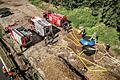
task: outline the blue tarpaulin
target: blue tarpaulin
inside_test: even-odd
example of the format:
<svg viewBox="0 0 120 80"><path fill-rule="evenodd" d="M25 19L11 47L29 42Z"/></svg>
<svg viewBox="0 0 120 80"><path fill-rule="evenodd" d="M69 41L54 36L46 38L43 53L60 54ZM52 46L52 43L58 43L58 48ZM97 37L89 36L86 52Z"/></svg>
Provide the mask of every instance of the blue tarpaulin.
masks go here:
<svg viewBox="0 0 120 80"><path fill-rule="evenodd" d="M85 46L91 46L95 45L96 41L95 43L95 39L92 38L91 40L91 36L86 36L84 37L81 39L80 38L80 43Z"/></svg>

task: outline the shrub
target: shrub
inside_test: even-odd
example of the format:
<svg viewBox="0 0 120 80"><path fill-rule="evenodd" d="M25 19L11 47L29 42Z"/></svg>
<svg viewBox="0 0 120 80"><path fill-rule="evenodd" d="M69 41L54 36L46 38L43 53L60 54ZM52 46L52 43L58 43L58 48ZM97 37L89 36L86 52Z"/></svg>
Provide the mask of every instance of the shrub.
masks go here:
<svg viewBox="0 0 120 80"><path fill-rule="evenodd" d="M72 26L77 27L81 26L88 27L93 27L96 23L98 19L98 17L92 16L91 12L93 12L88 8L77 8L73 10L67 10L64 8L60 9L59 8L59 13L66 15L67 15L68 19L72 22Z"/></svg>
<svg viewBox="0 0 120 80"><path fill-rule="evenodd" d="M107 45L107 43L111 45L120 45L120 41L118 39L118 34L115 28L108 27L106 26L102 23L97 23L94 27L90 28L88 26L87 31L88 34L93 34L91 33L96 32L99 38L99 42L106 43Z"/></svg>

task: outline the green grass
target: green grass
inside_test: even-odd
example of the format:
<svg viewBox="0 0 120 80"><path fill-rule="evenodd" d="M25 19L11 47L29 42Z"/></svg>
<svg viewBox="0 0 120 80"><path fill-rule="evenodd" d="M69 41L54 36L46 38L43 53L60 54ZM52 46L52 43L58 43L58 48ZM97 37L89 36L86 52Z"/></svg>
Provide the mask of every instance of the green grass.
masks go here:
<svg viewBox="0 0 120 80"><path fill-rule="evenodd" d="M76 28L81 26L86 27L93 27L96 23L98 19L98 17L92 16L91 13L92 12L91 9L86 7L87 8L79 8L72 10L67 10L64 8L62 8L58 9L58 12L67 16L68 18L72 23L71 23L73 27L77 27Z"/></svg>
<svg viewBox="0 0 120 80"><path fill-rule="evenodd" d="M91 28L87 27L86 29L88 34L91 34L95 32L97 33L99 39L97 40L101 43L109 44L113 46L114 45L119 45L120 47L120 41L118 39L118 34L115 28L111 28L106 26L102 23L98 23L93 27Z"/></svg>
<svg viewBox="0 0 120 80"><path fill-rule="evenodd" d="M28 0L34 5L39 6L39 5L41 1L42 0Z"/></svg>
<svg viewBox="0 0 120 80"><path fill-rule="evenodd" d="M120 49L116 48L113 48L115 49L111 49L120 55Z"/></svg>

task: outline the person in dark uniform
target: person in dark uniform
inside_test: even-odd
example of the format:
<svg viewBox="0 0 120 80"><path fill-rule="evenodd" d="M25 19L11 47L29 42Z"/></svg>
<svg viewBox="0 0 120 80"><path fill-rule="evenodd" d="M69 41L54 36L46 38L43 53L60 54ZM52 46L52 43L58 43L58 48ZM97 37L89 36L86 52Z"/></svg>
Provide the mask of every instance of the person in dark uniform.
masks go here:
<svg viewBox="0 0 120 80"><path fill-rule="evenodd" d="M62 20L62 26L65 31L67 31L67 29L69 26L69 25L68 21L66 21Z"/></svg>
<svg viewBox="0 0 120 80"><path fill-rule="evenodd" d="M96 36L96 43L98 43L98 36Z"/></svg>
<svg viewBox="0 0 120 80"><path fill-rule="evenodd" d="M109 51L110 47L110 44L106 44L106 51Z"/></svg>
<svg viewBox="0 0 120 80"><path fill-rule="evenodd" d="M2 72L6 75L4 76L7 76L7 71L4 65L2 68Z"/></svg>
<svg viewBox="0 0 120 80"><path fill-rule="evenodd" d="M52 32L48 32L47 36L45 38L45 44L47 45L48 44L52 44L54 39L54 34Z"/></svg>
<svg viewBox="0 0 120 80"><path fill-rule="evenodd" d="M84 28L81 34L81 37L85 37L86 36L86 32Z"/></svg>
<svg viewBox="0 0 120 80"><path fill-rule="evenodd" d="M83 33L86 33L85 29L83 29Z"/></svg>
<svg viewBox="0 0 120 80"><path fill-rule="evenodd" d="M82 71L87 72L88 70L85 66L84 68L83 66Z"/></svg>
<svg viewBox="0 0 120 80"><path fill-rule="evenodd" d="M96 40L98 40L98 36L96 36Z"/></svg>

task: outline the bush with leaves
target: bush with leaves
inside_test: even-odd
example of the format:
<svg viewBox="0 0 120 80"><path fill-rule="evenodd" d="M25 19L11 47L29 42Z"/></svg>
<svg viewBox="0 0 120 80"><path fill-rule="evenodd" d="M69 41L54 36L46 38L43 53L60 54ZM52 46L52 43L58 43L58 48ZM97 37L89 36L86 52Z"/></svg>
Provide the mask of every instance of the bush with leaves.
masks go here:
<svg viewBox="0 0 120 80"><path fill-rule="evenodd" d="M68 18L72 23L71 22L72 26L77 27L82 26L87 27L91 27L95 25L98 19L98 17L96 16L92 16L91 12L92 12L90 8L79 8L72 10L67 10L64 8L62 8L58 10L58 12L67 16Z"/></svg>

